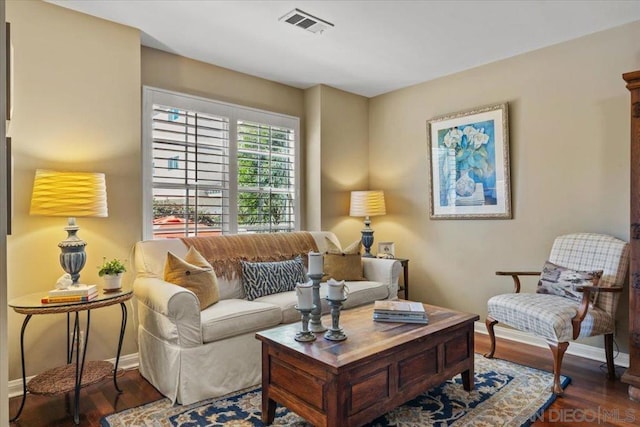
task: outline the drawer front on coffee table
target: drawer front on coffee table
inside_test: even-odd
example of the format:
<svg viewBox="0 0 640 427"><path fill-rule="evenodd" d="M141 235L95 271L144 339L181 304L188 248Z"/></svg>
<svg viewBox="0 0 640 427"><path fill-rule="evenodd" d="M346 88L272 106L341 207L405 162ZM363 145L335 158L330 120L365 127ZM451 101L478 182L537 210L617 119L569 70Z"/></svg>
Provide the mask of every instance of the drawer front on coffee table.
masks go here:
<svg viewBox="0 0 640 427"><path fill-rule="evenodd" d="M343 425L356 426L366 423L411 399L423 392L462 372L473 369L473 334L472 323L460 328L441 334L437 334L408 343L395 349L387 354L381 354L379 358L347 370L344 374L340 372L338 389L346 392L348 422ZM465 389L473 387L465 384Z"/></svg>
<svg viewBox="0 0 640 427"><path fill-rule="evenodd" d="M398 363L399 370L398 375L398 386L400 389L408 387L413 383L417 382L424 378L430 377L438 372L438 358L437 347L432 347L421 351L417 351L416 354L409 355Z"/></svg>
<svg viewBox="0 0 640 427"><path fill-rule="evenodd" d="M271 359L271 387L277 387L283 390L295 390L295 396L315 409L323 411L323 381L308 374L293 366L276 359Z"/></svg>
<svg viewBox="0 0 640 427"><path fill-rule="evenodd" d="M272 421L273 417L270 413L275 411L275 401L279 402L307 420L317 426L327 426L327 414L330 410L330 403L327 397L328 387L334 377L322 364L315 361L285 353L263 343L262 349L263 369L262 395L263 401L263 409L268 408L267 413L263 413L263 422L267 423L267 418ZM332 405L335 411L335 404Z"/></svg>
<svg viewBox="0 0 640 427"><path fill-rule="evenodd" d="M391 391L393 390L394 366L386 361L383 360L363 366L344 376L344 390L346 390L349 401L348 415L351 416L378 404L382 401L389 399Z"/></svg>

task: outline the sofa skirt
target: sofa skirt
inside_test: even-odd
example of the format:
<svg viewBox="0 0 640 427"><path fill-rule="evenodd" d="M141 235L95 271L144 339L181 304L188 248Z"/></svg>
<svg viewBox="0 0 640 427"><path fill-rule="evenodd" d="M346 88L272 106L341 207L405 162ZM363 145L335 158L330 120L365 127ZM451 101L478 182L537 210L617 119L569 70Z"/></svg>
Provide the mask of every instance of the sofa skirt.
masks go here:
<svg viewBox="0 0 640 427"><path fill-rule="evenodd" d="M139 351L139 369L142 376L174 403L189 404L206 399L221 396L261 383L261 345L253 332L193 347L185 348L169 344L150 334L141 324L138 329Z"/></svg>

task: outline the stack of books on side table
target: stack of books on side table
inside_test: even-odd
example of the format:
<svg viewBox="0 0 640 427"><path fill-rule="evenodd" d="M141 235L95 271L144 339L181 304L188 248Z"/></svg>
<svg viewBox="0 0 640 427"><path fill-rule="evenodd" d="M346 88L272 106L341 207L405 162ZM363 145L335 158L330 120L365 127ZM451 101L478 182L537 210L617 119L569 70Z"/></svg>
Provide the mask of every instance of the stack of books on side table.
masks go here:
<svg viewBox="0 0 640 427"><path fill-rule="evenodd" d="M41 299L41 303L57 303L80 302L88 302L95 298L98 294L98 289L96 285L80 285L78 286L71 286L65 289L58 289L50 290L47 295Z"/></svg>
<svg viewBox="0 0 640 427"><path fill-rule="evenodd" d="M419 302L407 301L398 301L385 300L381 301L375 301L374 308L373 318L375 321L386 322L396 322L413 323L428 324L428 317L425 311L423 304Z"/></svg>

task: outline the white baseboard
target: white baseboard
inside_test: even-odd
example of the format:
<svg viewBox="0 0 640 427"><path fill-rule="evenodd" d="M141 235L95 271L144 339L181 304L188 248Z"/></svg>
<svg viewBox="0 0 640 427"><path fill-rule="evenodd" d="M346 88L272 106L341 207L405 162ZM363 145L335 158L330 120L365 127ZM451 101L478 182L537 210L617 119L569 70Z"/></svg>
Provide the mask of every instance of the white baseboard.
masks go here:
<svg viewBox="0 0 640 427"><path fill-rule="evenodd" d="M494 327L496 337L544 348L549 348L545 340L528 333L499 326ZM602 362L606 361L604 349L579 343L571 342L566 353ZM137 368L139 364L138 353L121 356L118 368L126 370ZM17 379L8 382L8 392L9 398L22 395L23 389L22 379ZM620 352L615 359L615 365L629 368L629 354ZM488 334L484 323L476 321L474 327L474 332L486 335ZM107 360L115 364L115 358ZM26 378L27 383L33 376Z"/></svg>
<svg viewBox="0 0 640 427"><path fill-rule="evenodd" d="M133 354L121 356L118 365L118 369L129 370L138 367L139 361L138 356L138 352ZM8 394L9 398L17 396L21 396L23 392L23 386L22 379L17 379L9 381L8 386ZM115 363L115 358L107 360L112 363ZM34 377L32 376L26 378L27 382Z"/></svg>
<svg viewBox="0 0 640 427"><path fill-rule="evenodd" d="M531 345L538 347L548 348L547 342L543 339L528 333L517 330L499 326L495 326L494 331L497 338L502 338ZM602 362L606 362L605 349L574 342L571 342L565 354L570 354ZM629 354L620 352L616 355L614 352L615 360L615 365L629 368ZM482 322L476 321L474 327L475 332L488 335L486 325Z"/></svg>

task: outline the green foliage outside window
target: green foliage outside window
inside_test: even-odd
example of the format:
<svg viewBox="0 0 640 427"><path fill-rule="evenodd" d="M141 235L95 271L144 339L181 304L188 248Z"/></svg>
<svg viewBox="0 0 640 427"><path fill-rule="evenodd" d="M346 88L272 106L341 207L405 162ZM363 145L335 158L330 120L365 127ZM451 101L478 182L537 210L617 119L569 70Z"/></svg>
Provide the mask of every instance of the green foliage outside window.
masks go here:
<svg viewBox="0 0 640 427"><path fill-rule="evenodd" d="M265 127L243 126L238 148L238 226L264 225L285 223L292 220L293 199L289 191L293 188L292 177L293 162L289 156L290 146L289 136L287 132L274 128Z"/></svg>

